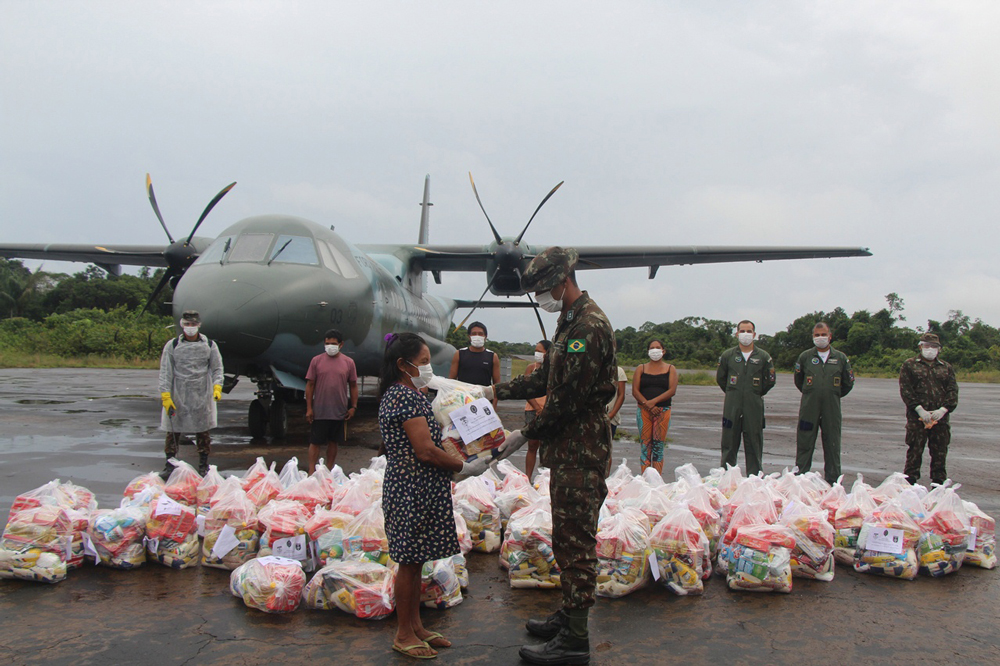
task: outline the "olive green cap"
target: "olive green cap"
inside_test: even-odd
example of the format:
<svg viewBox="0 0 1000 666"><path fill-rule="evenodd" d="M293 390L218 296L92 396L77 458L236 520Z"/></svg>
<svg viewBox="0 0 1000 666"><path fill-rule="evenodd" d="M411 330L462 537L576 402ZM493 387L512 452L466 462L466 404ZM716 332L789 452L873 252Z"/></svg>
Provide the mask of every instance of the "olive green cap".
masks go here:
<svg viewBox="0 0 1000 666"><path fill-rule="evenodd" d="M530 263L521 278L521 288L527 292L534 292L551 290L567 278L576 266L579 256L575 249L552 246L537 255Z"/></svg>

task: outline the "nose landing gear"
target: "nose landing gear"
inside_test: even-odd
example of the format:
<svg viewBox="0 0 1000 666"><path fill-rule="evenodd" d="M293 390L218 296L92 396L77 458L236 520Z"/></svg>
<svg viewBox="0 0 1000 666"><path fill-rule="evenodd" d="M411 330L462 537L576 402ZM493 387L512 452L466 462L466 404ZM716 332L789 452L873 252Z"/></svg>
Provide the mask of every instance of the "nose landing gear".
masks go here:
<svg viewBox="0 0 1000 666"><path fill-rule="evenodd" d="M272 382L260 382L258 386L257 396L250 404L248 412L248 424L252 438L263 438L269 433L273 438L278 439L284 438L287 432L288 413L287 402L280 394Z"/></svg>

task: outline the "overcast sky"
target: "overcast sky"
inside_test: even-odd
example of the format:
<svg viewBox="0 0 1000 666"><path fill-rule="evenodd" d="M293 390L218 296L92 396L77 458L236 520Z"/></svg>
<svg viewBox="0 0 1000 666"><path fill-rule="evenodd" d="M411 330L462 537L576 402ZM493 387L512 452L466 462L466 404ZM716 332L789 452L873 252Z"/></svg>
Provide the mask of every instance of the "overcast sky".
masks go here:
<svg viewBox="0 0 1000 666"><path fill-rule="evenodd" d="M175 237L186 234L209 199L228 182L239 181L198 232L211 237L243 216L284 212L332 225L350 243L415 242L424 174L431 174L432 243L487 243L492 237L467 181L471 170L490 216L504 235L516 235L546 192L561 180L567 181L535 220L526 238L531 244L865 245L875 256L866 258L662 268L652 282L644 269L588 271L580 279L618 327L696 316L757 320L759 332L772 333L814 309L879 310L888 292L901 294L911 326L946 318L951 308L1000 326L997 211L1000 207L1000 3L992 2L452 2L0 2L0 242L158 243L166 241L144 194L144 173L151 172L161 209ZM534 340L539 335L533 315L523 309L482 312L493 339ZM477 298L486 279L458 272L430 290L442 296Z"/></svg>

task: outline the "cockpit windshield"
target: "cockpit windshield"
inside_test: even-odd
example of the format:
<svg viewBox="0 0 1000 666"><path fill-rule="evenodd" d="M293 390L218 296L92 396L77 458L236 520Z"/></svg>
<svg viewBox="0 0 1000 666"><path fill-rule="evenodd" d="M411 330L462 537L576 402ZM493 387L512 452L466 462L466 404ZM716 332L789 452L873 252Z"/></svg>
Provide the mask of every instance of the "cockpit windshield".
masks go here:
<svg viewBox="0 0 1000 666"><path fill-rule="evenodd" d="M318 265L319 261L313 239L309 237L285 235L279 235L268 259L269 262Z"/></svg>
<svg viewBox="0 0 1000 666"><path fill-rule="evenodd" d="M199 265L207 263L220 262L232 246L232 236L224 236L216 239L205 252L200 255L194 265Z"/></svg>
<svg viewBox="0 0 1000 666"><path fill-rule="evenodd" d="M268 249L275 234L265 233L247 233L239 236L229 253L227 259L228 263L247 262L259 262L268 260Z"/></svg>

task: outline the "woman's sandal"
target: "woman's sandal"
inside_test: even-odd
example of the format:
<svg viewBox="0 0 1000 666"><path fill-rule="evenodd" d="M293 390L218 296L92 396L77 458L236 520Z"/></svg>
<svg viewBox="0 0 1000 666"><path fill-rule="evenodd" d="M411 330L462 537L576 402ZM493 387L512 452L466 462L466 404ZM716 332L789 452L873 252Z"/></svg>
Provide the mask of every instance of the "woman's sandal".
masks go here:
<svg viewBox="0 0 1000 666"><path fill-rule="evenodd" d="M395 651L405 656L417 659L432 659L437 657L437 652L428 655L414 654L412 650L423 649L429 649L432 647L427 642L423 642L407 646L400 646L393 642L392 649Z"/></svg>
<svg viewBox="0 0 1000 666"><path fill-rule="evenodd" d="M423 640L431 647L436 648L447 648L452 646L452 643L441 634L437 632L430 632ZM433 641L439 641L436 645Z"/></svg>

